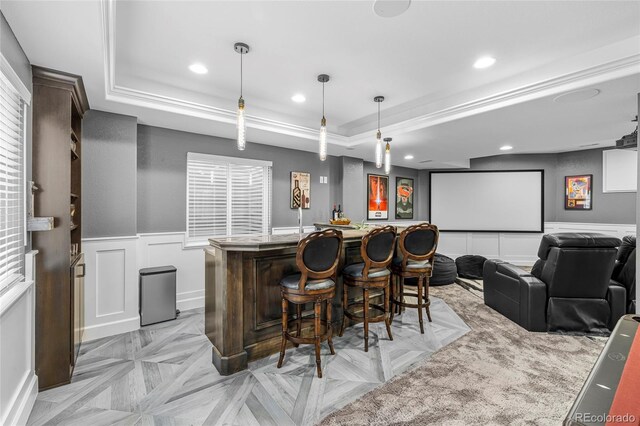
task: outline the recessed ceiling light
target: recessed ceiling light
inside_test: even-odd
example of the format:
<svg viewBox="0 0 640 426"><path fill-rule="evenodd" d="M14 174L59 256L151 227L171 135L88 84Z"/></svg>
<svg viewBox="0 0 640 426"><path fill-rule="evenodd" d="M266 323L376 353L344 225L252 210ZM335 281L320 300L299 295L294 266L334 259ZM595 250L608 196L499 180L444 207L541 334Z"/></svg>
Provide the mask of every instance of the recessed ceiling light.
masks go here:
<svg viewBox="0 0 640 426"><path fill-rule="evenodd" d="M590 88L580 89L562 94L555 97L552 101L559 103L567 103L583 101L592 98L596 96L600 93L600 89Z"/></svg>
<svg viewBox="0 0 640 426"><path fill-rule="evenodd" d="M296 94L291 97L291 100L297 103L302 103L306 101L306 99L304 95L300 94Z"/></svg>
<svg viewBox="0 0 640 426"><path fill-rule="evenodd" d="M411 4L411 0L375 0L373 6L374 13L379 16L385 18L390 18L398 16L407 11Z"/></svg>
<svg viewBox="0 0 640 426"><path fill-rule="evenodd" d="M482 69L487 68L495 64L496 60L495 58L489 56L485 56L480 58L476 60L473 66L477 69Z"/></svg>
<svg viewBox="0 0 640 426"><path fill-rule="evenodd" d="M414 159L414 156L410 154L406 155L405 155L404 159L406 160L410 160Z"/></svg>
<svg viewBox="0 0 640 426"><path fill-rule="evenodd" d="M513 149L513 147L509 145L505 145L499 148L501 149L499 150L506 151Z"/></svg>
<svg viewBox="0 0 640 426"><path fill-rule="evenodd" d="M189 69L193 72L197 74L204 74L208 73L208 70L203 64L199 63L194 63L189 66Z"/></svg>

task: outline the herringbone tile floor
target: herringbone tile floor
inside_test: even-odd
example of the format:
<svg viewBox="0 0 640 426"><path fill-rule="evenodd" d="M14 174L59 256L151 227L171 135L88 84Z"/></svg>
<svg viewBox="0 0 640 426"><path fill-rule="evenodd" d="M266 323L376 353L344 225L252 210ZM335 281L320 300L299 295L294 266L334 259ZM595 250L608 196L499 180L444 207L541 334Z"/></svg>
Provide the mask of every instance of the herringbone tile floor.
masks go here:
<svg viewBox="0 0 640 426"><path fill-rule="evenodd" d="M288 350L283 367L277 370L277 354L251 363L248 370L231 376L221 376L211 363L211 345L204 333L204 314L202 309L183 312L178 320L146 327L137 331L84 343L71 384L39 393L29 425L58 424L92 426L117 424L128 425L190 425L213 424L246 425L312 425L327 415L394 377L469 331L463 321L440 299L432 298L433 323L425 323L425 335L419 333L416 311L410 309L402 315L395 317L393 325L394 341L389 341L383 323L372 324L369 353L363 351L362 324L349 327L342 338L334 337L336 355L332 356L324 343L322 357L323 379L316 378L313 347L305 346Z"/></svg>

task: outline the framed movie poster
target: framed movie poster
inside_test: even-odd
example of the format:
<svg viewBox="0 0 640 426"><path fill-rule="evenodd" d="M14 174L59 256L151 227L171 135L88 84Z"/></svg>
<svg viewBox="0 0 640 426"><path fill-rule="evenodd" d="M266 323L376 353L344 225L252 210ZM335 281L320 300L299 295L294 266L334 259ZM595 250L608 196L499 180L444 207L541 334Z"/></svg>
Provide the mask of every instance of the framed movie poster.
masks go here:
<svg viewBox="0 0 640 426"><path fill-rule="evenodd" d="M290 207L296 209L300 207L304 209L310 209L310 173L293 171L291 172L290 195Z"/></svg>
<svg viewBox="0 0 640 426"><path fill-rule="evenodd" d="M592 210L592 175L588 175L565 176L565 210Z"/></svg>
<svg viewBox="0 0 640 426"><path fill-rule="evenodd" d="M395 219L413 219L414 215L413 203L414 181L410 178L406 178L396 177L396 192L395 215Z"/></svg>
<svg viewBox="0 0 640 426"><path fill-rule="evenodd" d="M385 220L389 218L388 210L389 206L388 193L388 186L389 180L388 176L368 174L367 177L367 220Z"/></svg>

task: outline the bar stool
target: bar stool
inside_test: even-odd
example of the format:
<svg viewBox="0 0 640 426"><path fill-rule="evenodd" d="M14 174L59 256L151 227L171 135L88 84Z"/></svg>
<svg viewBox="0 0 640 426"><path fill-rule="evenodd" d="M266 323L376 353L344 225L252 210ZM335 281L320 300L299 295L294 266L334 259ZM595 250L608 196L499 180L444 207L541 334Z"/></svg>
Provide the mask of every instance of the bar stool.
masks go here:
<svg viewBox="0 0 640 426"><path fill-rule="evenodd" d="M282 308L282 335L280 355L277 367L281 368L284 358L287 340L292 341L296 347L300 344L315 344L315 352L318 378L322 377L320 353L320 343L327 339L332 356L335 354L332 338L331 311L332 301L335 295L335 286L338 265L343 239L341 231L330 229L324 231L311 233L299 242L297 247L296 260L300 273L286 276L281 280ZM301 317L303 304L314 302L314 316L312 320L314 327L314 336L304 338L301 334L303 321ZM292 335L288 329L288 302L295 304L297 313L296 324L296 335ZM326 320L321 320L321 308L322 302L326 302ZM326 326L323 334L321 324Z"/></svg>
<svg viewBox="0 0 640 426"><path fill-rule="evenodd" d="M343 279L343 313L342 324L339 336L342 336L348 319L358 322L364 322L364 350L368 353L369 323L374 322L385 322L389 339L393 340L389 313L390 281L391 273L388 268L391 263L393 257L396 239L396 229L392 225L370 231L362 239L361 250L361 256L364 262L352 264L343 269L342 275ZM348 287L357 287L362 289L364 301L348 304ZM370 304L370 290L384 290L384 307L377 304ZM358 315L349 308L363 307L362 316ZM371 307L380 313L372 318L369 311Z"/></svg>
<svg viewBox="0 0 640 426"><path fill-rule="evenodd" d="M395 282L391 289L391 302L397 310L397 314L401 312L402 307L418 308L418 313L421 333L424 334L423 317L422 309L425 308L429 322L432 322L430 311L429 286L429 280L432 274L432 259L435 254L439 238L439 232L436 225L424 223L407 227L400 235L398 239L398 248L397 255L393 260L391 267ZM416 293L404 292L405 278L417 278L417 287ZM404 301L405 296L417 297L417 304L409 303ZM391 311L391 322L393 320L395 309Z"/></svg>

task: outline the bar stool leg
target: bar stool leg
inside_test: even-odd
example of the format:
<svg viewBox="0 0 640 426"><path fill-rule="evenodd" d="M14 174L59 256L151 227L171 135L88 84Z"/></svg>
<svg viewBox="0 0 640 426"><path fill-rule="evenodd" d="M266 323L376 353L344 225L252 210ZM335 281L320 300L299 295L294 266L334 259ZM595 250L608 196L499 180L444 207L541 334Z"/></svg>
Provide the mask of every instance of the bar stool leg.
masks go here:
<svg viewBox="0 0 640 426"><path fill-rule="evenodd" d="M425 280L425 284L426 304L426 311L429 323L433 321L432 320L430 312L430 304L429 293L430 277L426 276Z"/></svg>
<svg viewBox="0 0 640 426"><path fill-rule="evenodd" d="M315 351L317 370L318 378L322 378L321 362L320 353L320 349L321 321L321 301L317 300L314 303L314 319L315 325L314 329Z"/></svg>
<svg viewBox="0 0 640 426"><path fill-rule="evenodd" d="M335 355L335 352L332 340L333 331L332 322L332 300L328 299L326 302L327 327L328 339L328 344L332 355Z"/></svg>
<svg viewBox="0 0 640 426"><path fill-rule="evenodd" d="M343 281L343 307L342 322L339 334L339 337L342 337L346 326L346 321L347 323L348 319L345 313L348 308L348 287L346 284L344 278Z"/></svg>
<svg viewBox="0 0 640 426"><path fill-rule="evenodd" d="M423 275L421 274L418 279L417 293L418 305L418 313L420 326L420 330L421 334L424 334L423 317L423 311L422 313L423 305L423 300L422 296L423 286Z"/></svg>
<svg viewBox="0 0 640 426"><path fill-rule="evenodd" d="M367 288L363 288L363 310L364 332L364 338L365 344L364 348L365 352L368 352L369 328L369 292Z"/></svg>
<svg viewBox="0 0 640 426"><path fill-rule="evenodd" d="M402 314L404 299L404 283L405 279L404 276L400 276L399 281L399 292L398 299L400 303L398 305L398 314L400 315Z"/></svg>
<svg viewBox="0 0 640 426"><path fill-rule="evenodd" d="M300 338L301 336L302 320L302 304L296 304L296 337ZM295 343L294 346L299 348L299 344Z"/></svg>
<svg viewBox="0 0 640 426"><path fill-rule="evenodd" d="M391 277L388 284L384 289L384 305L385 323L388 335L390 340L394 340L391 332L391 323L392 319L393 311L389 312L389 301L391 289Z"/></svg>
<svg viewBox="0 0 640 426"><path fill-rule="evenodd" d="M280 354L279 360L276 368L281 368L284 359L286 347L287 338L286 338L288 323L288 315L287 317L288 309L288 305L287 301L283 296L282 301L282 336Z"/></svg>
<svg viewBox="0 0 640 426"><path fill-rule="evenodd" d="M397 276L393 274L392 273L390 280L390 304L391 302L390 311L390 323L394 322L393 321L396 308L395 300L396 296L396 290Z"/></svg>

